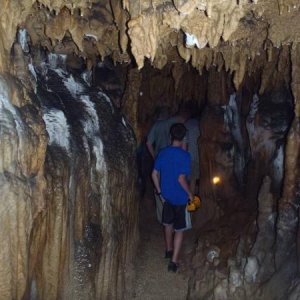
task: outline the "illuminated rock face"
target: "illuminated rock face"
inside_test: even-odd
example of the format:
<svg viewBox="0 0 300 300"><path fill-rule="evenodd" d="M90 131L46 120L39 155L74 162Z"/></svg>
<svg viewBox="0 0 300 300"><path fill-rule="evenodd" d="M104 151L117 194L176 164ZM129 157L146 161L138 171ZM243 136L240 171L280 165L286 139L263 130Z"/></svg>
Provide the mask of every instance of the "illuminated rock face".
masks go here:
<svg viewBox="0 0 300 300"><path fill-rule="evenodd" d="M31 66L33 80L36 80L36 94L27 95L27 104L21 94L15 95L18 88L14 79L1 77L1 152L1 189L3 196L1 203L1 235L4 244L1 251L1 278L0 299L7 299L110 299L120 299L126 292L126 285L131 286L129 272L137 244L137 201L135 191L135 141L131 128L107 95L97 88L91 89L80 76L68 73L64 67L64 57L53 55L48 58L49 63L38 66Z"/></svg>

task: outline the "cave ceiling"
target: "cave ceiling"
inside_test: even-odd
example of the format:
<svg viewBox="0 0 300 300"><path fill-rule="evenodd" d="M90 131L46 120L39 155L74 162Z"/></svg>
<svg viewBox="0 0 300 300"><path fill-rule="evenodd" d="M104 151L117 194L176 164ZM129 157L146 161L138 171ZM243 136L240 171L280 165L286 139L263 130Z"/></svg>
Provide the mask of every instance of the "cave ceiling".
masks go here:
<svg viewBox="0 0 300 300"><path fill-rule="evenodd" d="M237 88L242 81L246 71L251 72L264 61L271 60L274 50L287 45L292 49L300 40L300 5L299 0L177 0L170 1L162 0L107 0L97 1L75 0L2 0L0 37L0 67L2 71L9 70L9 54L16 39L18 30L25 28L32 48L43 48L59 54L66 54L83 58L90 69L99 59L110 55L115 62L136 64L139 69L143 68L146 59L150 60L154 67L161 69L168 63L177 63L190 62L199 72L213 65L219 68L224 67L234 73L234 82ZM258 57L263 56L265 60Z"/></svg>

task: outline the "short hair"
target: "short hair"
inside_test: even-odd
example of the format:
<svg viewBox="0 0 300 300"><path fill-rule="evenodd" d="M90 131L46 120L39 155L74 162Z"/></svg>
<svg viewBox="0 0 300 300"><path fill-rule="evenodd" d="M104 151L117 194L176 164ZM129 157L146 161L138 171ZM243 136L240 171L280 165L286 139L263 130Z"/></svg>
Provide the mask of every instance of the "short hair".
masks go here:
<svg viewBox="0 0 300 300"><path fill-rule="evenodd" d="M183 140L186 134L187 130L185 126L181 123L175 123L177 124L173 124L170 129L171 141L173 142L174 140L181 141Z"/></svg>

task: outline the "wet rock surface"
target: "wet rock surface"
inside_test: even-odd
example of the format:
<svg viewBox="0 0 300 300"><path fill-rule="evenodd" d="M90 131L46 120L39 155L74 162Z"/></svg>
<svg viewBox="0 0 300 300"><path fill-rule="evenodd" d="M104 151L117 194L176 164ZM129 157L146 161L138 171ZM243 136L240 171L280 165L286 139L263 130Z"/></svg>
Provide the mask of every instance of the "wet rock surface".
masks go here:
<svg viewBox="0 0 300 300"><path fill-rule="evenodd" d="M20 91L19 99L9 87L16 82L11 78L1 78L2 89L1 96L1 130L2 134L1 187L5 201L1 201L1 235L4 245L1 251L1 278L0 298L7 299L106 299L120 299L130 285L131 263L135 252L137 237L137 206L135 187L136 168L134 162L135 139L131 128L106 94L99 89L89 87L82 78L71 74L64 69L59 57L52 58L51 62L30 69L36 80L36 90L28 100L29 104L23 105ZM17 99L20 108L12 104Z"/></svg>

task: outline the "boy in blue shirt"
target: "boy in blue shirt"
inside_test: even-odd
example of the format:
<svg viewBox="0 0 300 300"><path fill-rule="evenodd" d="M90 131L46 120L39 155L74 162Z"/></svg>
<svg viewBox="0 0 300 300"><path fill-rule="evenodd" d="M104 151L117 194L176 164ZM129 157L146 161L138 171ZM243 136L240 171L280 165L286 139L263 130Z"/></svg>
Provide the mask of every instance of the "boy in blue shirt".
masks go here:
<svg viewBox="0 0 300 300"><path fill-rule="evenodd" d="M178 267L178 259L183 240L183 232L187 229L186 214L186 208L187 202L193 198L187 179L191 172L191 158L189 153L182 149L183 141L186 134L186 127L181 123L172 124L170 131L171 139L171 145L162 149L159 153L155 161L152 176L157 195L159 195L163 205L163 209L162 222L165 228L166 256L170 255L171 259L167 269L170 271L176 272ZM174 230L175 231L174 238L173 235Z"/></svg>

